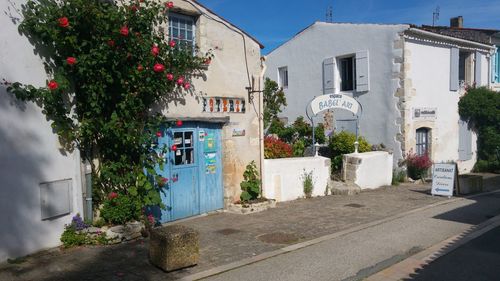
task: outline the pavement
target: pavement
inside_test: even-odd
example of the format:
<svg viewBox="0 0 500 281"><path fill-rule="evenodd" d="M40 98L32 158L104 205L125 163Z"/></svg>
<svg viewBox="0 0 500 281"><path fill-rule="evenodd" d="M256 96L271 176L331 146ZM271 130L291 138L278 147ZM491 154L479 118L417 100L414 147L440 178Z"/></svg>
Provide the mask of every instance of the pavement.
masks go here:
<svg viewBox="0 0 500 281"><path fill-rule="evenodd" d="M316 276L314 271L321 272L316 280L339 280L351 278L364 278L436 243L485 221L486 217L500 215L500 199L491 194L480 196L474 199L433 197L429 195L429 185L404 184L397 187L387 187L372 191L367 191L355 196L328 196L277 204L277 208L251 215L238 215L226 213L218 213L177 222L194 228L200 232L200 260L197 266L168 274L149 264L147 257L148 239L141 239L130 243L101 247L82 247L70 249L53 249L23 259L17 264L0 264L0 280L166 280L203 278L218 273L213 280L231 280L235 277L240 280L309 280ZM497 180L492 184L486 184L487 189L500 188ZM325 267L335 270L324 272Z"/></svg>

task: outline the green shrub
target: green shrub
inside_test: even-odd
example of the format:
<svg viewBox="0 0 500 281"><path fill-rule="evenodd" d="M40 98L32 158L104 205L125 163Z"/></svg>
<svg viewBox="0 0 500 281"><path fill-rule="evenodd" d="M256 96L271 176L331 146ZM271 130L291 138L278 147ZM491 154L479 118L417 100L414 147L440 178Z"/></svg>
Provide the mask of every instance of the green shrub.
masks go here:
<svg viewBox="0 0 500 281"><path fill-rule="evenodd" d="M298 141L294 142L292 146L293 156L298 157L302 157L304 156L305 148L305 142L302 140L296 140Z"/></svg>
<svg viewBox="0 0 500 281"><path fill-rule="evenodd" d="M87 236L85 233L81 233L76 230L74 226L68 225L65 229L60 239L63 244L64 247L66 248L83 245L87 244L88 240Z"/></svg>
<svg viewBox="0 0 500 281"><path fill-rule="evenodd" d="M308 174L304 169L304 172L302 176L303 184L303 191L305 195L306 198L311 198L314 187L312 176L313 175L313 171L310 171Z"/></svg>
<svg viewBox="0 0 500 281"><path fill-rule="evenodd" d="M107 223L116 224L123 224L130 221L138 220L141 215L141 206L140 202L127 195L114 193L112 192L104 202L103 206L101 210L101 216Z"/></svg>
<svg viewBox="0 0 500 281"><path fill-rule="evenodd" d="M302 140L306 146L312 145L312 127L309 123L305 121L304 117L299 116L292 125L286 127L284 123L277 119L273 120L266 134L273 134L277 135L280 139L290 144L294 143L299 140ZM314 140L320 144L324 144L326 141L324 126L320 124L315 127L315 136L316 140Z"/></svg>
<svg viewBox="0 0 500 281"><path fill-rule="evenodd" d="M261 192L260 187L261 183L259 178L259 174L254 160L246 166L246 169L243 175L244 177L244 181L240 183L240 185L242 192L240 196L241 202L245 202L259 198Z"/></svg>
<svg viewBox="0 0 500 281"><path fill-rule="evenodd" d="M354 143L356 140L356 135L350 132L343 131L334 134L329 140L329 147L331 151L332 155L332 171L339 171L342 167L342 158L344 154L354 153L355 148ZM366 152L371 151L371 145L367 142L365 138L360 136L358 139L359 144L358 151L361 152Z"/></svg>

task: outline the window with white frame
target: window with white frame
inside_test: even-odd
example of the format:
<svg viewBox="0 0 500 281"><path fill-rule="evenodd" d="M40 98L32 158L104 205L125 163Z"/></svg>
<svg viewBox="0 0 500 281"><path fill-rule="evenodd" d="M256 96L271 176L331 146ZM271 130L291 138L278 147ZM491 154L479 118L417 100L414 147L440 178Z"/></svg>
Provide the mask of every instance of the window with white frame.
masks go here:
<svg viewBox="0 0 500 281"><path fill-rule="evenodd" d="M195 26L196 22L195 18L190 16L174 13L169 13L169 41L173 40L180 46L184 46L194 49L196 43L195 36Z"/></svg>
<svg viewBox="0 0 500 281"><path fill-rule="evenodd" d="M288 71L287 67L281 67L279 68L278 69L278 80L279 86L283 88L283 89L288 88Z"/></svg>
<svg viewBox="0 0 500 281"><path fill-rule="evenodd" d="M349 56L351 57L346 57L338 59L339 63L340 83L340 90L343 91L352 91L355 89L356 83L356 68L355 57L353 56Z"/></svg>

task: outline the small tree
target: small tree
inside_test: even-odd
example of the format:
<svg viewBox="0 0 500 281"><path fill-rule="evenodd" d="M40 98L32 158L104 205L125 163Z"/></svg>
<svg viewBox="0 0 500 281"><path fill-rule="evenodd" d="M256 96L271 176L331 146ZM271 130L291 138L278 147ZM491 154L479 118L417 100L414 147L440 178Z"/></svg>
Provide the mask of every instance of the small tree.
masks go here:
<svg viewBox="0 0 500 281"><path fill-rule="evenodd" d="M264 128L268 128L272 120L277 119L278 114L282 111L281 108L287 105L285 94L282 88L280 88L276 82L266 77L265 82L263 95L264 109Z"/></svg>
<svg viewBox="0 0 500 281"><path fill-rule="evenodd" d="M200 55L189 46L185 46L177 40L167 41L162 27L169 9L173 7L172 1L164 4L151 0L132 1L118 5L114 1L92 0L29 0L22 10L24 18L19 28L33 43L37 52L43 57L49 78L45 87L38 87L17 82L8 84L8 90L21 100L35 102L43 109L43 113L52 121L52 126L68 150L79 149L82 156L92 164L94 199L98 204L109 192L115 191L138 200L141 206L161 204L160 192L166 180L156 174L155 167L163 165L162 153L168 152L169 148L157 146L158 138L165 137L165 130L169 125L161 114L155 113L154 107L170 102L173 98L178 99L191 90L190 80L202 71L204 62L211 58L210 54Z"/></svg>

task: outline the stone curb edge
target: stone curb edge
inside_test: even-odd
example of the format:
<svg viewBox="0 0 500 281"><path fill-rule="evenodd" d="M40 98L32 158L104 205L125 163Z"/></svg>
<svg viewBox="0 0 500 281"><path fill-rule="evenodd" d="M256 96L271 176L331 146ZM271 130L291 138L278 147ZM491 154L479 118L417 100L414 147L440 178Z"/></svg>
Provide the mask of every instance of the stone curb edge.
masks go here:
<svg viewBox="0 0 500 281"><path fill-rule="evenodd" d="M498 215L490 219L489 219L478 225L472 226L460 233L444 240L406 259L384 269L363 280L365 281L394 280L400 280L405 278L409 278L411 274L415 273L415 270L420 269L424 266L432 262L464 245L472 240L481 236L500 225L500 215Z"/></svg>
<svg viewBox="0 0 500 281"><path fill-rule="evenodd" d="M459 201L488 195L496 193L500 193L500 189L495 191L493 191L462 197L453 197L447 200L438 202L402 213L379 220L357 226L337 232L295 244L273 251L268 252L238 261L224 265L186 276L180 279L185 281L192 280L198 280L223 273L234 269L258 262L270 258L297 250L303 248L350 234L394 220L431 208L452 203Z"/></svg>

